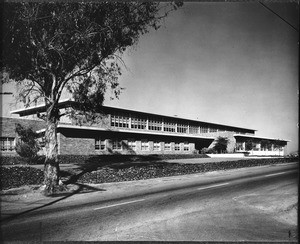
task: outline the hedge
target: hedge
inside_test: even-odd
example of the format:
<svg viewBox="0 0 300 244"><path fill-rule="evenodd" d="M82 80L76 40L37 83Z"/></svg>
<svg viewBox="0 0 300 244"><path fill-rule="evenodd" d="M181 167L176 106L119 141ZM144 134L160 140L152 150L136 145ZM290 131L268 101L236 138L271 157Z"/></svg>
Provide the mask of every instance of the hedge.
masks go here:
<svg viewBox="0 0 300 244"><path fill-rule="evenodd" d="M6 189L19 187L25 185L37 185L42 184L44 175L42 170L33 168L33 167L12 166L10 167L1 167L0 173L1 177L1 188L2 190Z"/></svg>
<svg viewBox="0 0 300 244"><path fill-rule="evenodd" d="M233 161L208 163L194 164L165 163L163 162L154 162L147 164L114 164L98 168L96 167L83 170L80 174L71 176L63 179L67 183L73 183L77 182L84 183L96 183L115 182L139 180L178 175L182 175L220 170L225 170L248 167L294 162L298 161L298 158L283 158L277 159L270 158L272 159L253 159ZM25 185L37 185L42 183L43 179L43 171L32 167L24 166L23 167L17 166L1 167L1 189L8 189L18 187Z"/></svg>
<svg viewBox="0 0 300 244"><path fill-rule="evenodd" d="M100 161L104 162L102 161L114 163L118 162L139 161L152 161L172 159L176 159L199 158L208 158L208 156L204 154L164 154L162 155L154 154L152 155L59 155L58 158L60 163L71 164L77 164L92 163L90 162L96 163ZM1 165L21 165L44 164L45 156L40 156L35 159L31 160L23 158L19 156L1 156Z"/></svg>

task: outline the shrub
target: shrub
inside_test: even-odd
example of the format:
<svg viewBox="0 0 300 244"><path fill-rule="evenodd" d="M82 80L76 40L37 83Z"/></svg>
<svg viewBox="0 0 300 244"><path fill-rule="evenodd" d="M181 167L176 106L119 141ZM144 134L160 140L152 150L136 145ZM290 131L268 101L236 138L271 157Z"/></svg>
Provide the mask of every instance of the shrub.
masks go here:
<svg viewBox="0 0 300 244"><path fill-rule="evenodd" d="M75 177L80 183L97 183L114 182L139 180L178 175L182 175L212 171L221 170L226 170L238 168L258 166L289 162L296 162L295 158L274 158L269 159L253 159L221 162L194 164L182 164L155 162L148 164L137 164L133 166L129 164L125 165L109 165L99 169L95 168L95 171L87 172L83 172L81 176ZM32 167L27 167L13 166L11 167L1 167L1 189L7 189L17 187L24 185L37 185L43 182L43 171Z"/></svg>
<svg viewBox="0 0 300 244"><path fill-rule="evenodd" d="M15 148L16 152L22 157L27 158L30 160L32 160L37 157L37 154L39 150L39 147L36 140L38 136L37 135L31 128L26 128L19 124L16 124L16 132L18 135L18 139Z"/></svg>
<svg viewBox="0 0 300 244"><path fill-rule="evenodd" d="M34 159L21 157L19 156L7 156L1 155L0 158L0 165L29 165L44 164L45 158L45 156L36 156Z"/></svg>
<svg viewBox="0 0 300 244"><path fill-rule="evenodd" d="M215 144L213 148L219 153L223 153L227 152L227 147L229 140L229 139L225 137L221 137L219 136L216 140Z"/></svg>
<svg viewBox="0 0 300 244"><path fill-rule="evenodd" d="M14 166L12 167L2 167L0 172L1 178L1 190L5 190L6 189L19 187L25 185L30 185L41 184L43 181L43 171L32 167L26 167Z"/></svg>

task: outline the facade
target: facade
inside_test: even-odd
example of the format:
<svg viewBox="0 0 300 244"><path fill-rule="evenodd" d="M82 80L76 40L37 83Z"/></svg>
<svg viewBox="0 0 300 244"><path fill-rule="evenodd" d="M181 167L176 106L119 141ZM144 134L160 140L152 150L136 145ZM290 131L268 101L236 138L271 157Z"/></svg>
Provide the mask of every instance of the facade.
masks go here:
<svg viewBox="0 0 300 244"><path fill-rule="evenodd" d="M17 134L15 130L16 126L16 124L20 124L24 127L26 128L30 128L35 131L37 131L44 128L46 124L42 121L32 120L28 119L12 118L4 117L0 117L0 127L1 131L0 138L0 142L1 154L4 155L16 155L15 148Z"/></svg>
<svg viewBox="0 0 300 244"><path fill-rule="evenodd" d="M204 148L212 148L219 136L228 138L229 142L227 148L227 152L246 152L246 142L250 139L255 143L255 147L251 151L252 154L263 155L284 155L284 151L287 141L268 138L260 138L255 136L255 130L244 128L181 118L173 116L167 116L112 107L102 106L101 117L96 123L91 124L83 119L80 121L71 120L67 118L63 118L58 126L58 146L59 154L64 155L90 155L113 154L189 154L198 153ZM12 111L13 114L17 114L23 117L45 111L45 107L42 105L19 110ZM60 109L63 110L72 105L73 101L64 101L60 103ZM272 145L267 148L262 148L260 144L261 140L268 140ZM44 128L37 130L42 136L45 130ZM280 147L274 146L278 141L282 142Z"/></svg>

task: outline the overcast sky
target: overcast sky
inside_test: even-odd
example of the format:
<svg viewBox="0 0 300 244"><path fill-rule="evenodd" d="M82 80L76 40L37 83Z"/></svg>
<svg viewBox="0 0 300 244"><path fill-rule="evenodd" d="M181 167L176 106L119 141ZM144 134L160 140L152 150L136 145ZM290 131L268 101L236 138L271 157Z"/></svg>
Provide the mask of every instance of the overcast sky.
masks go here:
<svg viewBox="0 0 300 244"><path fill-rule="evenodd" d="M112 106L167 115L172 115L204 121L256 129L259 136L286 139L291 141L288 145L288 151L298 150L298 31L292 28L288 23L299 29L298 22L298 5L289 3L265 4L285 19L287 23L258 3L206 3L185 3L181 9L169 15L158 31L152 31L141 38L138 45L127 52L123 58L129 70L124 69L120 82L125 89L118 100L107 99L103 104ZM7 116L7 108L2 112ZM7 96L4 105L10 100Z"/></svg>

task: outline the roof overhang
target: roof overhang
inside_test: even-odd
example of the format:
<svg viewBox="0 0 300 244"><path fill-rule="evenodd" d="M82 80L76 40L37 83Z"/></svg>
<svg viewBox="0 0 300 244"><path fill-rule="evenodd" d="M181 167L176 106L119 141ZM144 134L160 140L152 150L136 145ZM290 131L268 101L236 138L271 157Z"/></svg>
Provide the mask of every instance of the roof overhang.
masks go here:
<svg viewBox="0 0 300 244"><path fill-rule="evenodd" d="M134 130L114 129L108 129L96 127L81 126L64 124L59 124L56 129L62 129L81 130L91 131L108 132L121 133L140 134L152 135L161 136L165 136L187 138L199 139L208 140L213 140L216 138L212 137L208 137L196 135L188 134L173 134L161 133L153 131L147 131L143 130L143 131ZM44 133L46 129L42 129L42 130L37 131L37 133Z"/></svg>
<svg viewBox="0 0 300 244"><path fill-rule="evenodd" d="M260 139L261 141L261 139L266 140L279 141L277 140L281 141L290 142L290 140L288 140L276 138L262 137L249 135L235 134L234 133L234 137L247 138Z"/></svg>
<svg viewBox="0 0 300 244"><path fill-rule="evenodd" d="M18 114L20 117L25 116L32 115L41 112L45 112L46 110L46 105L44 104L40 105L38 105L29 107L16 110L11 111L10 113L13 114ZM58 108L64 108L68 106L70 106L75 102L69 99L64 99L66 100L61 100L58 104Z"/></svg>
<svg viewBox="0 0 300 244"><path fill-rule="evenodd" d="M253 133L258 130L248 128L233 126L228 125L209 122L205 121L190 119L180 117L176 116L163 115L145 112L114 107L106 106L103 105L102 107L103 109L102 113L103 112L107 113L112 112L118 112L118 111L122 112L135 113L142 114L148 116L159 116L164 117L168 119L173 119L177 120L186 121L189 123L200 123L205 125L218 126L225 128L244 130ZM43 105L37 105L35 106L29 107L12 111L9 113L13 114L17 114L22 117L22 116L26 116L35 114L41 112L45 112L47 106ZM77 104L74 100L70 99L64 99L66 100L61 100L58 105L60 109L76 105Z"/></svg>

